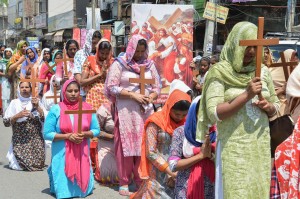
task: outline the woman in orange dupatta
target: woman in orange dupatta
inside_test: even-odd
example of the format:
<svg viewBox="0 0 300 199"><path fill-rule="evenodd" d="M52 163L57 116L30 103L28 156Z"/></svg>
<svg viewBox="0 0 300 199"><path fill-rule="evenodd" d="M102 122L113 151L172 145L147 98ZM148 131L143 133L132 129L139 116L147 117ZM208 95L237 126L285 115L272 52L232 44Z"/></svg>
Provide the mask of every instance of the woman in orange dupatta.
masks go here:
<svg viewBox="0 0 300 199"><path fill-rule="evenodd" d="M81 80L81 84L84 88L87 94L86 97L86 102L92 105L93 109L98 110L103 103L107 103L108 101L104 94L104 85L106 77L106 72L109 67L112 63L113 59L112 58L112 47L110 43L107 39L103 38L98 42L96 49L96 54L88 57L83 66L84 68L82 74Z"/></svg>
<svg viewBox="0 0 300 199"><path fill-rule="evenodd" d="M165 198L163 199L173 198L173 191L175 180L177 174L172 172L170 169L167 161L169 157L169 153L173 132L176 128L184 124L185 120L191 101L191 97L187 94L179 90L175 90L169 97L161 111L153 114L145 121L145 129L143 134L141 158L141 163L139 169L140 176L144 181L137 192L133 194L130 198Z"/></svg>
<svg viewBox="0 0 300 199"><path fill-rule="evenodd" d="M112 63L113 59L112 58L112 47L110 43L107 39L103 38L98 43L96 47L96 54L94 55L88 56L84 64L81 79L81 84L84 88L85 92L87 93L86 98L86 102L92 106L94 110L98 110L103 103L107 103L108 101L104 94L104 85L106 77L106 72L109 67ZM96 156L97 138L92 140L90 147L92 166L95 170L96 159L95 154Z"/></svg>

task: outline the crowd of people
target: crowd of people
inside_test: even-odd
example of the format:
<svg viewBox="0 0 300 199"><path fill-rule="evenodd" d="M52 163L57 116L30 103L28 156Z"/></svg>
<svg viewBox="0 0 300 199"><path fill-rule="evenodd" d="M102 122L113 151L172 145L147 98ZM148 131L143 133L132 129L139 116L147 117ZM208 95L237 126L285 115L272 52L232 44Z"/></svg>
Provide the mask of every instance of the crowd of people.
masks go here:
<svg viewBox="0 0 300 199"><path fill-rule="evenodd" d="M125 52L114 58L113 48L109 40L102 38L100 31L89 30L84 46L81 50L75 40L68 40L64 48L53 47L40 50L30 46L26 41L20 41L15 50L1 46L0 51L1 58L0 65L2 108L4 125L12 128L12 142L7 154L10 169L32 171L46 170L45 160L46 148L51 148L51 163L47 169L51 194L58 198L86 197L92 193L95 185L94 180L103 185L119 185L119 194L133 198L175 198L179 199L242 198L300 198L299 185L299 114L300 66L289 67L289 77L285 76L283 67L272 67L273 60L271 51L266 46L260 77L255 77L256 62L256 46L238 46L239 39L257 39L257 26L248 22L240 22L233 27L220 54L216 54L211 57L196 56L187 70L196 71L190 86L178 79L173 80L170 85L168 97L160 110L154 104L162 89L161 75L155 64L149 57L149 47L145 38L138 34L132 35ZM279 143L274 148L271 142L274 136L270 130L270 122L276 121L285 115L295 128ZM146 84L143 93L139 83L133 83L131 79L140 78L141 67L145 68L144 78L152 79L154 83ZM285 61L299 62L297 52L288 48L284 53ZM95 113L73 113L81 110L95 110ZM32 80L40 81L36 87Z"/></svg>

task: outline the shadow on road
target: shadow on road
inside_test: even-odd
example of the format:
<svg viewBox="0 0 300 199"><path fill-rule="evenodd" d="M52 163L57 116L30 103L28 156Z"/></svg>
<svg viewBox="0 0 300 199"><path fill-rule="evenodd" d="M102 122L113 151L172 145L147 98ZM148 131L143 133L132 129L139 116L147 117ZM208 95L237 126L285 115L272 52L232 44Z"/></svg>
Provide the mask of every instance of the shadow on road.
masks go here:
<svg viewBox="0 0 300 199"><path fill-rule="evenodd" d="M47 188L43 190L42 189L41 193L46 194L53 197L54 198L56 197L54 195L50 193L50 188Z"/></svg>

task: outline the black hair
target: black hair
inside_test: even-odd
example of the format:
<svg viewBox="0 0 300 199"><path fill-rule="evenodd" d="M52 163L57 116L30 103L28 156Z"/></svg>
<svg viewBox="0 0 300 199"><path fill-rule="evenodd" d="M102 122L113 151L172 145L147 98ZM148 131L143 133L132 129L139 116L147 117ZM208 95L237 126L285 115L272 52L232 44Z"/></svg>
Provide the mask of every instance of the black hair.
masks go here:
<svg viewBox="0 0 300 199"><path fill-rule="evenodd" d="M198 53L199 54L197 55L202 57L204 53L203 51L199 51Z"/></svg>
<svg viewBox="0 0 300 199"><path fill-rule="evenodd" d="M55 49L60 49L59 46L55 45L51 47L50 50L51 54Z"/></svg>
<svg viewBox="0 0 300 199"><path fill-rule="evenodd" d="M111 45L108 41L104 41L100 43L99 46L99 50L102 49L106 49L111 50L112 46Z"/></svg>
<svg viewBox="0 0 300 199"><path fill-rule="evenodd" d="M180 100L182 101L179 101L173 105L174 106L170 109L181 111L187 111L189 108L191 104L189 101L185 100Z"/></svg>
<svg viewBox="0 0 300 199"><path fill-rule="evenodd" d="M219 60L220 54L216 54L212 56L211 59L215 59L217 63L218 61L219 63Z"/></svg>
<svg viewBox="0 0 300 199"><path fill-rule="evenodd" d="M1 47L7 48L6 45L1 45L0 48L3 48Z"/></svg>
<svg viewBox="0 0 300 199"><path fill-rule="evenodd" d="M101 31L96 31L93 33L92 40L93 38L97 38L101 39L102 37L101 33L99 32Z"/></svg>
<svg viewBox="0 0 300 199"><path fill-rule="evenodd" d="M138 41L138 45L144 45L147 50L148 46L147 43L145 39L141 39Z"/></svg>
<svg viewBox="0 0 300 199"><path fill-rule="evenodd" d="M192 101L194 94L194 92L192 90L190 90L186 92L191 98Z"/></svg>
<svg viewBox="0 0 300 199"><path fill-rule="evenodd" d="M210 58L208 57L202 57L200 61L201 63L201 61L205 61L209 64L207 65L210 65Z"/></svg>
<svg viewBox="0 0 300 199"><path fill-rule="evenodd" d="M68 87L73 84L77 85L77 86L80 91L80 86L79 82L75 81L73 81L66 87Z"/></svg>
<svg viewBox="0 0 300 199"><path fill-rule="evenodd" d="M58 51L54 56L55 56L54 59L58 56L56 55L61 55L63 58L63 52L62 51Z"/></svg>
<svg viewBox="0 0 300 199"><path fill-rule="evenodd" d="M71 39L67 41L66 46L66 50L68 50L71 44L75 44L78 50L79 50L79 45L77 41L72 39Z"/></svg>

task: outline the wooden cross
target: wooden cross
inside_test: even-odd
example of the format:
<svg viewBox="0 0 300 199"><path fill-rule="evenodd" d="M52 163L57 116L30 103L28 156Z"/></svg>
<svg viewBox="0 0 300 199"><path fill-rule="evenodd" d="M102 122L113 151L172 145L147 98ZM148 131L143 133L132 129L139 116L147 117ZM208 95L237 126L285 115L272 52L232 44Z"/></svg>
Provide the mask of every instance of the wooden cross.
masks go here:
<svg viewBox="0 0 300 199"><path fill-rule="evenodd" d="M57 64L61 62L65 63L64 64L64 75L67 76L68 76L68 74L67 61L72 61L73 63L74 59L75 58L67 58L66 45L67 44L64 44L63 55L63 59L61 59L55 63Z"/></svg>
<svg viewBox="0 0 300 199"><path fill-rule="evenodd" d="M96 110L83 110L82 107L82 98L80 95L79 100L79 105L78 110L69 110L65 111L65 114L77 114L78 116L78 122L77 120L78 124L77 133L80 134L81 134L82 130L82 115L85 114L89 114L96 113Z"/></svg>
<svg viewBox="0 0 300 199"><path fill-rule="evenodd" d="M148 21L151 26L152 29L153 27L153 31L156 31L161 28L165 28L166 30L171 27L182 14L183 13L181 9L179 8L177 8L174 12L168 19L164 24L162 24L153 16L151 16L148 20Z"/></svg>
<svg viewBox="0 0 300 199"><path fill-rule="evenodd" d="M44 62L48 68L44 73L45 75L49 72L54 75L55 73L53 69L56 65L56 63L53 64L55 65L50 66L48 62L46 61Z"/></svg>
<svg viewBox="0 0 300 199"><path fill-rule="evenodd" d="M289 76L292 71L293 67L298 65L298 62L296 61L290 62L286 62L284 54L284 52L280 52L281 62L282 63L274 63L269 66L272 67L283 67L284 74L285 76L285 80L288 81ZM290 68L290 72L289 70Z"/></svg>
<svg viewBox="0 0 300 199"><path fill-rule="evenodd" d="M54 89L54 95L52 96L46 96L46 99L50 99L54 98L54 103L57 104L57 99L60 99L60 96L57 95L57 90L55 85L53 89Z"/></svg>
<svg viewBox="0 0 300 199"><path fill-rule="evenodd" d="M267 46L279 44L279 40L278 38L268 39L264 39L263 36L264 21L264 17L260 17L259 16L258 21L257 40L240 40L239 43L240 46L256 46L256 68L255 75L256 77L260 77L261 75L261 66L262 60L263 46ZM260 93L259 98L262 99L262 95Z"/></svg>
<svg viewBox="0 0 300 199"><path fill-rule="evenodd" d="M145 66L141 66L140 69L140 78L129 78L129 82L132 83L139 83L140 85L140 94L145 95L145 85L148 84L153 84L155 83L155 79L145 79L145 68L146 68Z"/></svg>
<svg viewBox="0 0 300 199"><path fill-rule="evenodd" d="M30 82L32 86L32 97L36 97L36 83L43 82L47 81L43 79L40 79L36 78L35 68L33 67L32 66L31 73L31 78L29 79L21 78L20 81L23 82Z"/></svg>

